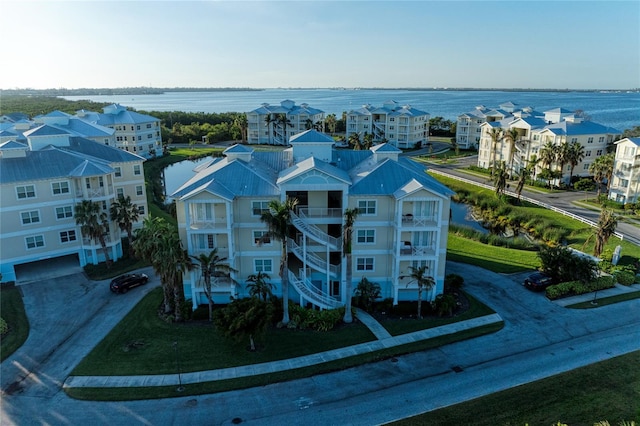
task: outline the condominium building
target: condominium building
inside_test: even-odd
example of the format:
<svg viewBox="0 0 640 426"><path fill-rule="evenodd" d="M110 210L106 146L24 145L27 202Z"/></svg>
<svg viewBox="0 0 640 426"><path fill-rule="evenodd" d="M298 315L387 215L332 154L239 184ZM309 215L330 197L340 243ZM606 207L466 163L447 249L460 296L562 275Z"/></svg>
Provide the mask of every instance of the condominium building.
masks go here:
<svg viewBox="0 0 640 426"><path fill-rule="evenodd" d="M615 142L616 148L612 180L609 191L609 198L625 204L630 203L635 203L639 202L640 188L640 137L634 137L632 138L625 138Z"/></svg>
<svg viewBox="0 0 640 426"><path fill-rule="evenodd" d="M530 107L519 108L517 104L509 101L501 104L496 108L489 108L482 105L477 106L472 110L457 117L456 130L456 143L459 148L464 149L478 148L482 133L482 123L489 122L501 121L511 117L515 118L534 117L540 117L544 114L537 112Z"/></svg>
<svg viewBox="0 0 640 426"><path fill-rule="evenodd" d="M176 199L179 232L184 246L191 255L208 254L214 247L237 272L232 273L232 280L217 277L213 288L215 303L227 303L230 297L247 296L245 284L249 275L261 272L270 275L276 294L281 294L279 271L282 242L274 240L261 241L269 228L260 219L272 200L284 201L288 197L298 199L298 206L292 214L292 233L287 237L288 263L285 270L290 284L290 297L302 304L310 304L323 308L339 307L346 302L346 270L342 239L345 210L357 208L359 213L354 224L352 249L353 289L364 277L381 285L382 297L397 301L417 299L417 284L401 277L407 274L409 267L427 266L437 285L423 296L429 301L443 291L451 191L426 174L424 166L408 158L398 156L401 151L389 144L379 144L367 151L335 150L332 138L313 129L291 136L289 149L276 152L258 152L245 145L235 145L225 150L223 158L215 158L197 167L193 176L171 195ZM195 269L184 274L185 295L195 306L206 302L201 271Z"/></svg>
<svg viewBox="0 0 640 426"><path fill-rule="evenodd" d="M380 107L375 107L369 104L365 105L358 109L347 112L346 135L347 141L352 134L358 134L361 140L368 134L373 134L373 143L388 143L398 148L412 148L420 145L424 146L428 142L429 120L429 113L419 110L408 105L402 105L395 101L389 100Z"/></svg>
<svg viewBox="0 0 640 426"><path fill-rule="evenodd" d="M124 106L117 104L113 104L103 108L103 113L81 110L76 112L76 116L86 121L106 127L114 130L115 134L115 146L126 151L131 152L148 159L163 155L163 146L162 142L160 120L149 115L139 113L134 111L130 111Z"/></svg>
<svg viewBox="0 0 640 426"><path fill-rule="evenodd" d="M324 121L324 112L318 109L310 107L307 103L296 105L294 101L290 100L284 100L278 105L271 105L264 103L258 108L252 111L246 113L248 129L247 139L249 144L288 145L288 140L290 136L312 128L322 128Z"/></svg>
<svg viewBox="0 0 640 426"><path fill-rule="evenodd" d="M147 208L142 157L108 145L81 137L56 125L42 124L21 134L25 141L10 140L0 143L0 271L3 281L19 280L20 271L34 267L34 262L52 258L69 257L80 266L92 263L96 264L105 259L101 246L94 241L83 237L74 217L76 205L84 200L91 200L100 204L104 212L108 213L112 202L119 196L131 196L132 202L138 205L141 220L146 216ZM114 260L122 256L121 233L117 223L109 221L109 232L105 236L110 258Z"/></svg>
<svg viewBox="0 0 640 426"><path fill-rule="evenodd" d="M566 143L571 144L577 143L582 146L583 154L581 161L574 165L566 162L562 165L558 157L550 166L561 173L561 181L568 183L570 176L588 176L591 163L598 157L607 153L607 148L612 145L621 132L613 128L589 121L571 111L561 108L556 108L544 112L542 115L511 116L499 121L486 122L481 125L482 131L478 154L478 167L488 168L505 162L512 174L517 174L532 162L536 162L536 174L544 168L550 167L540 161L541 149L548 144L559 147ZM501 129L495 145L491 135L492 129ZM510 131L514 132L516 140L511 141Z"/></svg>

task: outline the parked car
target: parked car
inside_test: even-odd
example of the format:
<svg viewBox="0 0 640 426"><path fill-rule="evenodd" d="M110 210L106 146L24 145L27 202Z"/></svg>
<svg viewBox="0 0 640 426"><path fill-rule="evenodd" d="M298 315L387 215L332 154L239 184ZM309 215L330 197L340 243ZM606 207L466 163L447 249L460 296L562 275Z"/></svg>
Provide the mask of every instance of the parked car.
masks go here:
<svg viewBox="0 0 640 426"><path fill-rule="evenodd" d="M556 284L554 278L542 272L537 272L528 276L524 281L523 285L527 288L533 291L542 291L551 285Z"/></svg>
<svg viewBox="0 0 640 426"><path fill-rule="evenodd" d="M147 283L149 279L147 275L142 273L135 273L133 274L125 274L118 277L112 280L110 284L110 290L115 293L126 293L130 289Z"/></svg>

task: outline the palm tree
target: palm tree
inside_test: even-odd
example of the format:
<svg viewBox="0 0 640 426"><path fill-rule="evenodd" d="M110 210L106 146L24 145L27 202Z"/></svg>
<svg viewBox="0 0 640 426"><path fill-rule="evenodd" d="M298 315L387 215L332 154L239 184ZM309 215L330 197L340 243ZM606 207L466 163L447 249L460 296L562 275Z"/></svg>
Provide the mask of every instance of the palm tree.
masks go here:
<svg viewBox="0 0 640 426"><path fill-rule="evenodd" d="M596 183L598 192L597 193L598 198L600 198L601 192L601 184L606 178L607 182L607 191L608 191L613 171L614 153L610 153L596 158L591 164L588 169L589 173L593 174L593 178Z"/></svg>
<svg viewBox="0 0 640 426"><path fill-rule="evenodd" d="M235 118L234 123L240 130L241 136L241 141L244 145L246 143L247 139L248 122L247 118L245 114L240 114Z"/></svg>
<svg viewBox="0 0 640 426"><path fill-rule="evenodd" d="M293 127L293 125L291 121L287 116L285 113L281 113L276 116L276 124L280 127L282 127L283 133L283 145L288 145L287 132L287 126L292 127Z"/></svg>
<svg viewBox="0 0 640 426"><path fill-rule="evenodd" d="M569 144L567 142L563 142L562 144L557 147L557 161L559 166L560 172L560 180L562 180L564 173L564 166L570 162L571 152L570 154L571 149Z"/></svg>
<svg viewBox="0 0 640 426"><path fill-rule="evenodd" d="M601 254L610 237L614 234L617 226L618 220L613 211L608 209L602 209L595 232L595 237L594 256L599 257Z"/></svg>
<svg viewBox="0 0 640 426"><path fill-rule="evenodd" d="M343 256L346 260L346 284L345 288L346 296L344 320L345 323L351 323L353 319L351 310L352 292L352 242L353 226L358 214L358 209L356 208L345 210L344 215L343 238Z"/></svg>
<svg viewBox="0 0 640 426"><path fill-rule="evenodd" d="M327 128L331 134L335 133L337 121L336 114L329 114L325 119L325 123L327 127Z"/></svg>
<svg viewBox="0 0 640 426"><path fill-rule="evenodd" d="M353 133L349 135L348 141L349 145L353 146L353 150L359 150L361 149L361 145L360 136L358 133Z"/></svg>
<svg viewBox="0 0 640 426"><path fill-rule="evenodd" d="M133 229L133 224L139 220L139 210L137 205L132 203L129 195L125 196L127 197L119 196L117 200L111 204L110 211L110 217L112 221L116 222L122 231L126 231L129 245L129 254L133 256L132 237Z"/></svg>
<svg viewBox="0 0 640 426"><path fill-rule="evenodd" d="M546 166L548 171L547 175L549 179L549 185L551 188L551 181L553 174L552 169L552 165L557 161L557 157L558 147L549 140L540 150L540 161L544 168Z"/></svg>
<svg viewBox="0 0 640 426"><path fill-rule="evenodd" d="M208 300L209 308L209 322L211 322L213 318L212 278L220 276L229 276L229 272L236 272L227 262L227 258L221 257L218 254L217 248L215 248L208 254L202 253L198 256L189 255L189 257L195 261L194 266L201 270L202 278L204 282L204 292Z"/></svg>
<svg viewBox="0 0 640 426"><path fill-rule="evenodd" d="M106 213L102 211L100 204L89 200L84 200L75 206L75 220L77 225L80 225L82 235L100 244L104 254L107 268L111 267L111 261L107 247L105 235L109 232L109 226L108 217Z"/></svg>
<svg viewBox="0 0 640 426"><path fill-rule="evenodd" d="M305 128L306 130L310 130L310 129L314 128L314 123L312 119L309 118L305 120Z"/></svg>
<svg viewBox="0 0 640 426"><path fill-rule="evenodd" d="M518 136L519 136L517 128L510 128L504 136L509 142L509 168L510 174L513 174L513 162L515 153L516 143Z"/></svg>
<svg viewBox="0 0 640 426"><path fill-rule="evenodd" d="M398 278L402 279L406 278L410 278L412 280L407 284L407 288L411 283L416 283L418 288L418 300L417 315L421 320L422 291L425 289L429 291L433 288L435 284L435 280L431 276L427 275L428 267L426 265L417 267L409 266L410 275L401 276Z"/></svg>
<svg viewBox="0 0 640 426"><path fill-rule="evenodd" d="M288 259L287 240L291 225L291 211L295 209L298 203L298 199L287 197L285 201L273 200L269 202L269 210L265 212L261 215L261 221L267 224L268 228L267 232L262 238L278 239L281 243L281 258L279 270L279 274L282 284L283 310L283 318L282 323L286 325L289 321L288 302Z"/></svg>
<svg viewBox="0 0 640 426"><path fill-rule="evenodd" d="M520 200L521 194L522 191L525 185L527 180L530 178L532 171L531 167L527 165L527 167L521 169L518 178L518 180L515 193L516 192L518 200Z"/></svg>
<svg viewBox="0 0 640 426"><path fill-rule="evenodd" d="M265 302L272 297L272 293L273 285L269 281L271 277L267 274L260 271L256 274L252 274L248 276L247 281L248 282L247 286L249 293L251 297L256 297L261 298Z"/></svg>
<svg viewBox="0 0 640 426"><path fill-rule="evenodd" d="M271 114L267 114L265 117L265 123L267 126L269 138L268 139L268 144L272 144L273 134L272 126L276 123L276 121L275 117Z"/></svg>
<svg viewBox="0 0 640 426"><path fill-rule="evenodd" d="M491 176L493 177L495 165L496 158L497 152L496 154L498 142L503 139L503 131L500 127L491 128L491 129L488 133L491 139L491 159L490 163L491 171Z"/></svg>
<svg viewBox="0 0 640 426"><path fill-rule="evenodd" d="M569 182L571 183L575 167L581 162L582 162L585 157L585 153L584 146L579 143L580 142L575 141L569 145L568 155L567 159L570 166L570 173Z"/></svg>
<svg viewBox="0 0 640 426"><path fill-rule="evenodd" d="M508 171L507 170L506 164L503 160L500 165L496 168L494 176L494 185L496 194L499 198L504 192L507 184Z"/></svg>
<svg viewBox="0 0 640 426"><path fill-rule="evenodd" d="M374 135L372 133L368 133L366 131L363 137L363 142L362 147L365 151L366 150L370 149L373 145L373 139Z"/></svg>

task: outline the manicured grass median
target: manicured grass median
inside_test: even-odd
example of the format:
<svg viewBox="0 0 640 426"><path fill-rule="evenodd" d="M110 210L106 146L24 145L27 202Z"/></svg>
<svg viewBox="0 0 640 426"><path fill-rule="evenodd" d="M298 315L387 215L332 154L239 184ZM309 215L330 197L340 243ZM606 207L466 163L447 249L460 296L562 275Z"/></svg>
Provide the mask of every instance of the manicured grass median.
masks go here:
<svg viewBox="0 0 640 426"><path fill-rule="evenodd" d="M537 269L540 263L537 252L533 251L517 250L493 246L485 244L479 242L454 235L450 233L448 237L447 256L447 260L475 265L499 273L514 273Z"/></svg>
<svg viewBox="0 0 640 426"><path fill-rule="evenodd" d="M597 304L593 304L592 301L578 303L566 306L567 308L582 309L589 309L596 308L625 301L632 300L640 298L640 290L635 292L626 293L608 297L600 298L596 297Z"/></svg>
<svg viewBox="0 0 640 426"><path fill-rule="evenodd" d="M555 425L559 423L571 425L593 425L605 419L612 425L618 425L622 421L640 420L640 351L625 355L542 380L414 417L393 423L397 426L432 425L465 425L484 426L507 425Z"/></svg>
<svg viewBox="0 0 640 426"><path fill-rule="evenodd" d="M0 347L0 362L3 361L15 352L27 339L29 332L29 323L24 308L22 297L18 288L13 284L4 283L0 287L0 314L7 324L9 328L9 332L2 336Z"/></svg>

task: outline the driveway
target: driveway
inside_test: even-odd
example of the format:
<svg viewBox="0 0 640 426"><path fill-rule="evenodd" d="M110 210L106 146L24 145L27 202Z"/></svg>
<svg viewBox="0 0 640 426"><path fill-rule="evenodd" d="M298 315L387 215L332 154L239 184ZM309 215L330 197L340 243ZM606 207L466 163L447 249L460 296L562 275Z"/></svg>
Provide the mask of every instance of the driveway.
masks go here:
<svg viewBox="0 0 640 426"><path fill-rule="evenodd" d="M505 327L499 332L486 336L351 369L290 382L225 393L158 400L122 402L93 402L71 400L61 390L60 385L73 366L87 353L149 288L129 292L125 298L108 294L104 283L86 283L86 297L77 289L75 297L100 306L88 315L84 303L74 303L73 313L58 321L53 308L42 312L40 321L32 325L32 335L20 353L29 353L37 360L31 364L24 354L12 357L25 365L33 365L34 374L22 380L20 371L7 361L2 364L3 386L18 380L20 388L2 398L1 424L126 424L171 425L231 424L237 418L248 424L378 424L474 398L640 349L640 299L590 310L569 310L550 302L541 294L529 292L520 285L524 274L508 276L493 273L471 265L447 263L447 273L457 273L465 277L465 287L473 295L496 310L504 319ZM42 308L48 301L25 292L29 310ZM47 325L48 322L70 322L76 325ZM49 341L47 349L40 350L37 344ZM84 319L75 320L75 314L84 314ZM47 333L46 330L60 330L59 334ZM13 377L5 379L6 371Z"/></svg>

